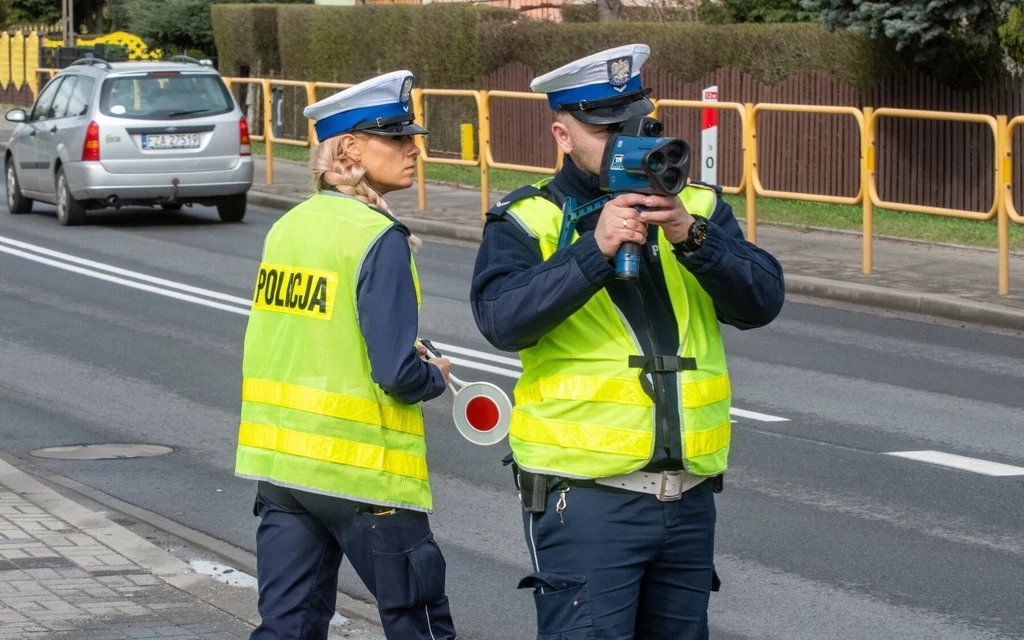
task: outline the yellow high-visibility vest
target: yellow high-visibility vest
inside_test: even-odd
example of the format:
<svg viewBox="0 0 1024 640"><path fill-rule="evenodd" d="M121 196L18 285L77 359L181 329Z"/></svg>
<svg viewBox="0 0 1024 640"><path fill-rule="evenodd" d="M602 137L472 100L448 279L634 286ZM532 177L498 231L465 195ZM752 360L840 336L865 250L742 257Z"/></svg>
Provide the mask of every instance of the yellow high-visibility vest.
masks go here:
<svg viewBox="0 0 1024 640"><path fill-rule="evenodd" d="M244 345L241 422L236 460L236 475L309 491L379 505L427 511L432 508L421 407L390 398L372 379L366 345L358 324L356 292L360 268L369 250L396 221L355 199L337 194L321 194L311 198L282 216L268 234L256 284ZM418 303L421 297L414 263L410 262Z"/></svg>
<svg viewBox="0 0 1024 640"><path fill-rule="evenodd" d="M604 288L576 312L532 346L520 352L524 372L517 385L509 441L518 465L528 470L567 477L590 478L615 476L639 470L652 459L656 428L653 401L640 384L641 370L629 366L629 357L641 354L640 346ZM695 359L696 369L669 374L679 390L679 410L685 468L694 475L715 476L726 470L731 428L730 412L731 388L719 326L712 300L693 277L675 258L672 245L659 233L659 256L679 332L679 351L676 356ZM512 204L504 213L538 241L545 261L556 251L563 214L557 206L539 195ZM710 218L718 201L713 190L692 185L679 194L688 212Z"/></svg>

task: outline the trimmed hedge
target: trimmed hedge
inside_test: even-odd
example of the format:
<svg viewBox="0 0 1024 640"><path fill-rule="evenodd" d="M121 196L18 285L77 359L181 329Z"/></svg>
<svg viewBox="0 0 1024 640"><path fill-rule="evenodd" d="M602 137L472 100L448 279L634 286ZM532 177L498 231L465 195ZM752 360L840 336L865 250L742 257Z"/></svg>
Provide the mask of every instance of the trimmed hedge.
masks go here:
<svg viewBox="0 0 1024 640"><path fill-rule="evenodd" d="M694 21L698 16L698 12L693 9L678 7L641 6L621 6L618 20L632 22L687 22ZM596 23L599 19L597 4L591 3L584 4L565 4L560 7L560 13L564 23Z"/></svg>
<svg viewBox="0 0 1024 640"><path fill-rule="evenodd" d="M883 77L908 67L902 57L884 44L848 31L829 33L815 23L710 25L688 22L562 23L519 19L516 10L473 7L469 4L434 3L426 5L362 5L342 7L319 5L213 5L213 20L221 73L235 75L243 63L255 74L307 80L357 82L385 71L406 68L416 74L418 86L436 88L479 88L488 74L516 60L540 74L582 56L615 45L643 42L652 46L650 66L662 68L682 80L694 80L722 67L748 73L765 83L775 83L803 71L823 71L854 87L869 87ZM568 5L585 12L594 5Z"/></svg>
<svg viewBox="0 0 1024 640"><path fill-rule="evenodd" d="M502 47L483 47L480 54L484 76L516 60L539 73L558 67L580 57L609 47L639 42L649 44L653 52L648 66L660 68L685 81L695 80L720 68L731 68L748 73L763 82L771 84L803 71L823 71L856 88L870 86L886 75L905 67L899 56L879 43L847 31L828 33L818 24L746 24L709 26L697 23L586 23L560 24L536 22L521 22L517 24L481 24L482 42L502 42Z"/></svg>
<svg viewBox="0 0 1024 640"><path fill-rule="evenodd" d="M236 73L238 62L260 60L264 69L273 69L281 78L338 82L358 82L390 70L407 68L416 75L418 87L465 88L479 86L481 76L479 58L481 25L513 21L519 16L517 10L478 8L468 4L431 4L426 5L359 5L355 6L295 5L270 6L248 5L214 5L213 10L215 35L221 58L221 73ZM272 23L262 16L257 25L252 16L255 8L276 12Z"/></svg>
<svg viewBox="0 0 1024 640"><path fill-rule="evenodd" d="M240 5L213 5L211 9L214 37L218 53L218 67L223 75L238 76L242 67L249 67L250 75L266 77L281 70L278 40L278 5L244 4Z"/></svg>

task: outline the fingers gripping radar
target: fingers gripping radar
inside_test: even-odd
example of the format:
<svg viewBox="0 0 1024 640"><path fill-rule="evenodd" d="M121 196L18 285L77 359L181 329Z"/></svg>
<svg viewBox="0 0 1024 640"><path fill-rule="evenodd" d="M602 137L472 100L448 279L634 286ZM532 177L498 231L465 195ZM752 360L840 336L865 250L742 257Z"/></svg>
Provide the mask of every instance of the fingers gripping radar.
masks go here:
<svg viewBox="0 0 1024 640"><path fill-rule="evenodd" d="M453 397L453 419L460 434L471 443L484 446L496 444L505 438L509 431L512 411L512 403L506 394L496 385L486 382L463 382L453 375L449 375L449 384ZM426 348L427 352L424 358L428 361L443 356L427 339L419 342Z"/></svg>
<svg viewBox="0 0 1024 640"><path fill-rule="evenodd" d="M639 116L626 121L619 135L610 136L605 148L600 174L600 189L616 194L629 192L659 195L677 195L685 187L690 167L690 148L687 142L680 138L661 137L665 129L661 122L651 117ZM622 244L616 256L616 274L618 279L637 280L639 273L639 245L631 242Z"/></svg>

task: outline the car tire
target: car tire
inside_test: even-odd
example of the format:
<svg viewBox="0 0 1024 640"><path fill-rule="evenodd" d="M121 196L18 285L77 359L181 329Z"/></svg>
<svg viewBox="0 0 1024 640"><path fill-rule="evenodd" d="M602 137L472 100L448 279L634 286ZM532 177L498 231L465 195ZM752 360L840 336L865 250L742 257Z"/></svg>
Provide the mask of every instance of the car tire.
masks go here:
<svg viewBox="0 0 1024 640"><path fill-rule="evenodd" d="M33 201L23 196L20 189L20 183L18 182L13 159L8 159L6 163L6 175L7 205L11 214L21 214L30 213L33 205Z"/></svg>
<svg viewBox="0 0 1024 640"><path fill-rule="evenodd" d="M71 193L65 174L63 167L58 170L56 188L56 196L57 218L61 225L66 226L75 226L85 224L85 208L84 204L74 199Z"/></svg>
<svg viewBox="0 0 1024 640"><path fill-rule="evenodd" d="M243 219L246 211L247 193L242 193L221 198L217 204L217 208L220 219L225 222L238 222Z"/></svg>

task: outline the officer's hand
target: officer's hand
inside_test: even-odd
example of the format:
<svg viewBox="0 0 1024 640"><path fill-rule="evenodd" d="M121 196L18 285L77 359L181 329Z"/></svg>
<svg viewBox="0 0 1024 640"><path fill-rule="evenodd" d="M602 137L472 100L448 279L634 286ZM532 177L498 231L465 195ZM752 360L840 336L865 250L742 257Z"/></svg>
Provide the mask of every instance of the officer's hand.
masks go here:
<svg viewBox="0 0 1024 640"><path fill-rule="evenodd" d="M446 358L436 358L428 361L428 364L433 365L440 369L446 384L446 386L449 382L449 377L451 366L451 362Z"/></svg>
<svg viewBox="0 0 1024 640"><path fill-rule="evenodd" d="M619 248L624 242L645 243L647 233L646 226L640 220L640 213L633 207L642 205L645 196L641 194L623 194L611 200L604 205L595 233L595 238L602 254L610 260L614 258Z"/></svg>
<svg viewBox="0 0 1024 640"><path fill-rule="evenodd" d="M661 227L666 239L673 244L687 240L690 227L694 221L693 216L686 210L678 196L658 196L654 195L645 197L642 203L643 206L652 208L653 210L640 212L640 220L647 224L653 224Z"/></svg>

